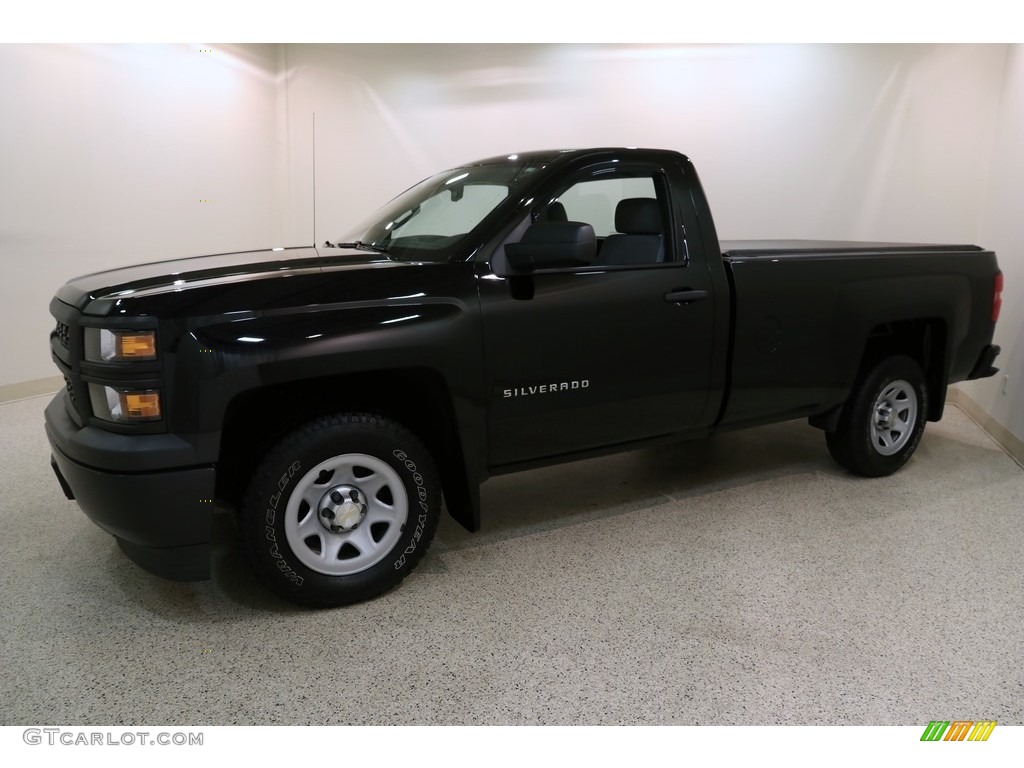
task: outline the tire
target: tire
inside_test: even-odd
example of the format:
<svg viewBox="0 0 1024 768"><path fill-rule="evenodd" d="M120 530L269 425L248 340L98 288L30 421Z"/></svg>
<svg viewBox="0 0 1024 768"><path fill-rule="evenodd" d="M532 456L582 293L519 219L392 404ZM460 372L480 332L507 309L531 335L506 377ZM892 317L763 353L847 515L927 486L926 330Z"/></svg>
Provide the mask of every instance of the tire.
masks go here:
<svg viewBox="0 0 1024 768"><path fill-rule="evenodd" d="M239 524L244 553L254 571L273 591L296 604L331 608L373 598L395 587L423 557L438 527L441 505L441 487L433 461L419 440L402 425L373 414L341 414L319 418L292 432L271 449L256 472L243 501Z"/></svg>
<svg viewBox="0 0 1024 768"><path fill-rule="evenodd" d="M919 364L912 358L900 355L884 359L859 380L845 406L836 431L825 435L829 451L837 463L854 474L869 477L887 476L901 468L914 453L924 432L928 409L928 390Z"/></svg>

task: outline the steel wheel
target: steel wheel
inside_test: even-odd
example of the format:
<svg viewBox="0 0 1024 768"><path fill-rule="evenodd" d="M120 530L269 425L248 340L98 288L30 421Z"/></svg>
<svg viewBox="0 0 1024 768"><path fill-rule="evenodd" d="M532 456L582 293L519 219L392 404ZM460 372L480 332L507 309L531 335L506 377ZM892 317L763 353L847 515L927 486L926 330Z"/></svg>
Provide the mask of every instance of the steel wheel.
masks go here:
<svg viewBox="0 0 1024 768"><path fill-rule="evenodd" d="M898 380L887 385L879 394L872 409L874 416L870 426L872 442L877 452L885 456L890 456L899 452L910 440L917 422L918 408L918 400L915 388L908 381Z"/></svg>
<svg viewBox="0 0 1024 768"><path fill-rule="evenodd" d="M354 574L369 568L384 558L398 541L408 519L408 498L400 476L388 464L374 457L362 454L343 454L324 461L314 467L299 480L289 499L285 514L285 533L289 545L299 561L314 571L333 576Z"/></svg>

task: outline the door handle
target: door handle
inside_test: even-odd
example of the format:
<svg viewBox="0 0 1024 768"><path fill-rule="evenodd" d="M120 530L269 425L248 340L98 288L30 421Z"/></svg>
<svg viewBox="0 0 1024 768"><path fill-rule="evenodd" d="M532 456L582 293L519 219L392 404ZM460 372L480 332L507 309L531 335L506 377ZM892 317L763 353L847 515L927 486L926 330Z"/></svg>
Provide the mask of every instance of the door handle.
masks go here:
<svg viewBox="0 0 1024 768"><path fill-rule="evenodd" d="M671 291L665 294L664 298L666 302L672 303L687 304L702 300L708 297L709 294L707 290L700 290L680 289Z"/></svg>

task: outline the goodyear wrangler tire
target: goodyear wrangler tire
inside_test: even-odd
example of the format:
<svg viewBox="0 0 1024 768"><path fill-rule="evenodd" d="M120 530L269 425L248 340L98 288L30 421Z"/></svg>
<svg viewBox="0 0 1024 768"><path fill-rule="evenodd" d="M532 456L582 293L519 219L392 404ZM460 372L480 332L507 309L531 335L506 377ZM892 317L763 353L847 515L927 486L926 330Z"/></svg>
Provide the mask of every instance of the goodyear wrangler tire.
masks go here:
<svg viewBox="0 0 1024 768"><path fill-rule="evenodd" d="M891 474L903 466L915 452L925 429L928 407L928 389L919 364L911 357L899 355L882 360L861 379L848 400L836 432L826 434L827 446L833 458L850 472L867 477L879 477Z"/></svg>
<svg viewBox="0 0 1024 768"><path fill-rule="evenodd" d="M255 572L271 589L292 602L312 606L337 606L374 598L398 584L422 558L438 526L441 504L441 487L432 459L418 439L403 426L373 414L342 414L316 419L287 436L270 451L256 473L243 502L240 527L244 551Z"/></svg>

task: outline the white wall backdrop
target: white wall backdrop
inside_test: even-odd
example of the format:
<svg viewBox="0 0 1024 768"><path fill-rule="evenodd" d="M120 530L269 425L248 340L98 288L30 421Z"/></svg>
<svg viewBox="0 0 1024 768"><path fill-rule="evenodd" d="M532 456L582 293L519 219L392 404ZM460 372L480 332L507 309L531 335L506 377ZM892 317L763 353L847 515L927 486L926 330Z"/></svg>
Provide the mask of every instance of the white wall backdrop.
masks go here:
<svg viewBox="0 0 1024 768"><path fill-rule="evenodd" d="M722 237L803 237L968 242L999 248L1008 286L1000 340L1008 351L1017 345L1022 318L1012 308L1024 278L1016 211L1021 208L1021 136L1024 128L1024 65L1019 47L1000 45L614 45L339 45L183 46L0 46L0 269L0 317L0 385L54 375L45 340L51 324L45 307L58 283L81 272L155 258L283 244L307 244L313 240L313 114L315 118L316 237L333 238L403 188L436 170L470 159L519 150L596 145L646 145L679 149L694 158L711 199ZM972 391L1019 437L1024 436L1024 416L1008 405L1020 400L1023 350L1011 353L1016 372L1006 398L986 384Z"/></svg>
<svg viewBox="0 0 1024 768"><path fill-rule="evenodd" d="M990 181L979 238L985 245L997 251L1005 280L1001 318L997 326L996 341L1003 348L998 362L1001 372L997 377L963 385L964 391L1019 440L1024 440L1024 294L1024 46L1016 45L1009 52Z"/></svg>
<svg viewBox="0 0 1024 768"><path fill-rule="evenodd" d="M977 237L1003 79L1006 46L717 46L468 46L406 45L402 46L288 46L289 125L308 125L317 112L318 224L342 226L404 187L438 169L461 161L518 150L595 145L663 146L682 150L697 162L724 237L788 236L969 241ZM372 170L385 175L380 182L360 182ZM306 142L309 136L293 131L292 140ZM308 176L308 168L295 166L294 174Z"/></svg>

